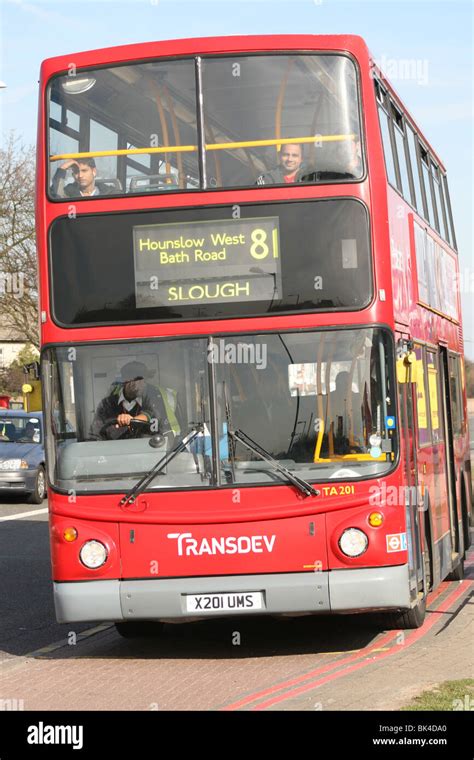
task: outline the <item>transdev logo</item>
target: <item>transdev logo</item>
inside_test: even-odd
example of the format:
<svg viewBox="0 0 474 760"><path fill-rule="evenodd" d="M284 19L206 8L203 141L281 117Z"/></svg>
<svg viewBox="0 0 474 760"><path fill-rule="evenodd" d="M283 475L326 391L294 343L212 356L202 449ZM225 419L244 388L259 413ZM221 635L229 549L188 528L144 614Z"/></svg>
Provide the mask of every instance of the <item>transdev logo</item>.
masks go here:
<svg viewBox="0 0 474 760"><path fill-rule="evenodd" d="M177 539L178 556L192 556L234 554L242 554L272 552L276 539L275 535L269 536L261 536L217 537L197 539L193 537L192 533L171 533L167 535L168 539Z"/></svg>

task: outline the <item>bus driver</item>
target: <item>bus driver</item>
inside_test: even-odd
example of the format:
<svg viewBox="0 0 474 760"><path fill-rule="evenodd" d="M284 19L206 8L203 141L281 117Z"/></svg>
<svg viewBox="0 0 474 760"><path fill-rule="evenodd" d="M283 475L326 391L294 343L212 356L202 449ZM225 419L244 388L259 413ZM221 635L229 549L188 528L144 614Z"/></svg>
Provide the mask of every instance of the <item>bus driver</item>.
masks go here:
<svg viewBox="0 0 474 760"><path fill-rule="evenodd" d="M121 372L122 382L114 384L109 395L100 402L97 408L91 428L91 437L98 439L110 439L134 437L141 434L131 430L130 425L133 419L143 423L155 423L156 430L152 428L152 432L164 435L173 431L166 410L166 406L160 391L145 382L145 377L150 376L147 368L142 362L132 361L122 367ZM150 435L150 429L148 425L143 427L143 432Z"/></svg>

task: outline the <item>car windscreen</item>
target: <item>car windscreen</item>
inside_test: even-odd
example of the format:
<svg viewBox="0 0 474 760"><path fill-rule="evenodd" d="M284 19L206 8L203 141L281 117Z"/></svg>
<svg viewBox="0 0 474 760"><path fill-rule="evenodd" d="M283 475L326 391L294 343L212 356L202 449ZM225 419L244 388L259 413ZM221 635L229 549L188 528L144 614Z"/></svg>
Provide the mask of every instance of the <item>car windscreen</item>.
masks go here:
<svg viewBox="0 0 474 760"><path fill-rule="evenodd" d="M29 417L23 416L0 416L0 442L29 443L40 443L42 439L41 426L41 422L39 418L33 416Z"/></svg>

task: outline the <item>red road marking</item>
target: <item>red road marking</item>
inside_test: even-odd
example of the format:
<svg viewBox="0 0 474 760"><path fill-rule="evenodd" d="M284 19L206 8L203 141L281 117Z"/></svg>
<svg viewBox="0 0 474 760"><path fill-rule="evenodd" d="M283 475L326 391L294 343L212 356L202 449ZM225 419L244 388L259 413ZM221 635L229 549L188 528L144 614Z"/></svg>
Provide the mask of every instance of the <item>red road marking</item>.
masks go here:
<svg viewBox="0 0 474 760"><path fill-rule="evenodd" d="M334 661L293 679L278 684L263 690L247 696L223 708L225 710L235 710L243 706L282 689L290 687L308 679L357 660L368 656L374 651L391 642L397 636L399 632L395 630L387 633L367 648L342 659ZM442 582L436 590L428 596L429 605L432 605L450 584L447 582ZM445 611L442 608L451 597L451 595L440 606L439 611ZM426 627L426 632L430 629ZM424 630L423 626L420 630ZM342 673L347 672L343 670Z"/></svg>
<svg viewBox="0 0 474 760"><path fill-rule="evenodd" d="M378 649L385 644L390 642L397 633L392 631L387 633L379 640L366 650L362 650L363 654L359 652L343 659L334 661L293 679L289 681L284 682L248 696L222 709L225 710L234 710L248 703L279 690L296 684L318 674L323 673L336 667L341 664L351 662L365 656L375 649Z"/></svg>
<svg viewBox="0 0 474 760"><path fill-rule="evenodd" d="M449 582L445 581L443 581L434 592L431 592L428 596L428 609L431 604L443 593L450 584Z"/></svg>
<svg viewBox="0 0 474 760"><path fill-rule="evenodd" d="M413 633L404 644L395 645L387 652L379 653L370 660L366 660L336 672L316 681L311 682L291 691L275 697L252 708L254 711L266 709L274 704L290 699L306 691L313 689L333 680L347 675L353 672L394 654L411 645L417 641L423 636L438 622L434 615L431 620L426 621L423 626ZM441 604L435 612L445 613L458 598L464 594L466 590L473 582L471 581L460 581L460 587L452 592Z"/></svg>

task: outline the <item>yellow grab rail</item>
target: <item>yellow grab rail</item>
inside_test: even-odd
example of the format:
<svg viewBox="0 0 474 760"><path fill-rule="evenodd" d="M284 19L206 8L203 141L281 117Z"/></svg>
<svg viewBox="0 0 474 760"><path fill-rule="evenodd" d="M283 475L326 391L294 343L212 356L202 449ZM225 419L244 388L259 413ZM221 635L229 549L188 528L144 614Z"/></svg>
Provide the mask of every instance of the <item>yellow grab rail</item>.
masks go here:
<svg viewBox="0 0 474 760"><path fill-rule="evenodd" d="M226 150L250 147L263 147L287 144L310 143L340 141L355 140L356 134L343 134L341 135L316 135L309 137L286 138L248 141L216 143L206 144L205 151L222 150ZM59 160L127 155L152 154L156 154L174 152L180 153L198 151L198 145L186 145L184 146L166 146L142 148L121 149L104 151L94 151L73 153L55 154L49 158L50 162Z"/></svg>
<svg viewBox="0 0 474 760"><path fill-rule="evenodd" d="M314 463L320 461L320 455L324 434L324 421L321 417L319 421L320 423L320 427L318 431L317 440L314 453L313 459Z"/></svg>
<svg viewBox="0 0 474 760"><path fill-rule="evenodd" d="M357 453L355 454L350 454L340 455L334 454L330 457L314 459L314 463L320 463L346 461L368 461L375 462L386 461L386 456L383 452L379 457L373 457L367 453ZM392 462L394 457L392 456Z"/></svg>

